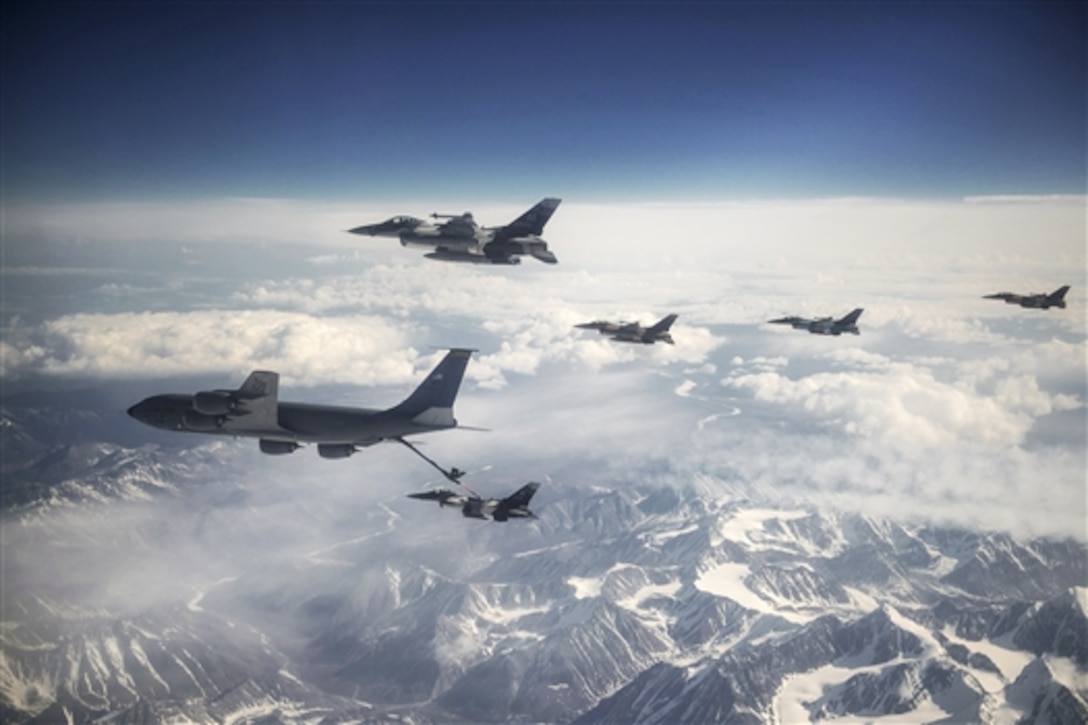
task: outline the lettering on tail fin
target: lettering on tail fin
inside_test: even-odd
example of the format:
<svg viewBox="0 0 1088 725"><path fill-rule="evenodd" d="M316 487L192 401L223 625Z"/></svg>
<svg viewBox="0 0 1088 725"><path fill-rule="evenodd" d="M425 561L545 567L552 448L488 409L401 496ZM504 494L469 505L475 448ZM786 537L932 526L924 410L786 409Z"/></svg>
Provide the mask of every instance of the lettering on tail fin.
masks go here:
<svg viewBox="0 0 1088 725"><path fill-rule="evenodd" d="M512 222L496 231L495 240L499 241L521 236L542 235L544 227L560 203L561 199L548 197L544 199Z"/></svg>
<svg viewBox="0 0 1088 725"><path fill-rule="evenodd" d="M863 308L857 308L837 322L841 325L848 325L856 323L860 316L864 312Z"/></svg>
<svg viewBox="0 0 1088 725"><path fill-rule="evenodd" d="M675 314L670 314L649 328L648 332L653 333L658 333L663 332L669 329L678 316Z"/></svg>
<svg viewBox="0 0 1088 725"><path fill-rule="evenodd" d="M538 488L540 484L536 482L531 482L524 486L516 492L502 501L502 505L508 508L520 508L527 507Z"/></svg>
<svg viewBox="0 0 1088 725"><path fill-rule="evenodd" d="M445 420L452 421L452 409L468 362L474 349L453 348L447 354L408 398L390 411L413 418L427 412L432 416L439 416ZM440 414L434 411L445 411L449 416Z"/></svg>
<svg viewBox="0 0 1088 725"><path fill-rule="evenodd" d="M278 391L279 374L271 371L252 371L238 391L239 397L251 399L267 396L277 397Z"/></svg>
<svg viewBox="0 0 1088 725"><path fill-rule="evenodd" d="M248 430L265 430L271 432L281 430L278 419L278 388L279 374L271 371L254 371L249 375L236 394L239 400L239 405L231 419L224 423L224 429L230 430L235 421Z"/></svg>

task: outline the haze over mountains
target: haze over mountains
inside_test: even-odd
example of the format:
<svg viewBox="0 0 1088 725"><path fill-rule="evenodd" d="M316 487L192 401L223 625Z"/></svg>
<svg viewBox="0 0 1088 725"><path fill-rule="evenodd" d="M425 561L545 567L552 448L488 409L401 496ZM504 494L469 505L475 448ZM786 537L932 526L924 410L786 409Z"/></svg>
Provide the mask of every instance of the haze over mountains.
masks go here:
<svg viewBox="0 0 1088 725"><path fill-rule="evenodd" d="M40 722L114 714L126 722L181 718L227 722L532 720L790 722L834 717L997 722L1075 722L1086 717L1084 669L1088 666L1088 552L1081 540L1017 538L1000 532L918 524L785 502L778 492L674 470L667 461L624 473L575 459L542 487L537 521L476 526L411 502L376 479L410 464L387 449L313 476L315 461L273 468L243 441L170 447L93 442L71 420L107 433L116 424L97 407L57 406L63 396L26 395L4 407L5 485L22 492L17 502L6 496L2 689L7 720ZM50 444L63 429L75 433L73 444ZM491 480L508 477L508 468L478 474Z"/></svg>

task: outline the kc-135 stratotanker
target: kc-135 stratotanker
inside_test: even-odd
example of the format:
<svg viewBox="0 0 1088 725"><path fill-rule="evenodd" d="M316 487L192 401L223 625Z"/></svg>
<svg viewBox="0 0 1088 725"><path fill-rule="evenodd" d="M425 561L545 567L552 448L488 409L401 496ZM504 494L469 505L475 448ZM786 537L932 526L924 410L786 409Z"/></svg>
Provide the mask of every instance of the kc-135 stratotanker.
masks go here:
<svg viewBox="0 0 1088 725"><path fill-rule="evenodd" d="M398 405L384 410L278 401L278 372L253 371L238 390L212 390L188 394L165 394L149 397L128 409L128 414L138 421L164 430L258 438L261 452L274 455L291 453L306 443L315 443L320 457L331 459L347 458L362 448L387 440L403 442L406 436L455 428L459 425L453 414L453 405L473 349L452 348L413 393Z"/></svg>

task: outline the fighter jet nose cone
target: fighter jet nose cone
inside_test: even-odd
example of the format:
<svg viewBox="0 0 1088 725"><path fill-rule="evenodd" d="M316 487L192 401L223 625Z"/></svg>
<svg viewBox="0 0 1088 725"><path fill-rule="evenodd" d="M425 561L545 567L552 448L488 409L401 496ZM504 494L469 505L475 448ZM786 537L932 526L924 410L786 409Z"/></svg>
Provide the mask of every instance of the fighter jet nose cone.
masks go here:
<svg viewBox="0 0 1088 725"><path fill-rule="evenodd" d="M137 420L141 420L142 403L138 403L128 408L126 412L128 416L132 417L132 418Z"/></svg>
<svg viewBox="0 0 1088 725"><path fill-rule="evenodd" d="M348 230L348 234L349 233L360 235L368 235L373 236L373 232L371 226L360 226Z"/></svg>

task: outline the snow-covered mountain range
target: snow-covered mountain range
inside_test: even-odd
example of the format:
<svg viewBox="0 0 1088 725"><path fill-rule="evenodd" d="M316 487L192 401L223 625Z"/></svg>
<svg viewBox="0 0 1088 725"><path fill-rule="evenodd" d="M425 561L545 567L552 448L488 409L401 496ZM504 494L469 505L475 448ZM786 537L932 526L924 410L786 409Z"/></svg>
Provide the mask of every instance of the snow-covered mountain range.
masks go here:
<svg viewBox="0 0 1088 725"><path fill-rule="evenodd" d="M465 520L380 491L305 483L271 473L279 464L242 443L193 441L194 448L164 448L153 442L104 443L91 413L76 437L71 415L25 405L4 407L3 616L0 625L0 718L10 722L110 721L361 722L551 721L556 722L792 722L810 721L1085 722L1088 715L1088 549L1077 540L1020 540L998 532L972 531L798 505L703 474L669 485L619 476L608 486L587 486L576 478L545 481L535 505L539 519L502 525ZM309 459L299 465L329 470L327 462Z"/></svg>

